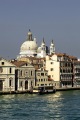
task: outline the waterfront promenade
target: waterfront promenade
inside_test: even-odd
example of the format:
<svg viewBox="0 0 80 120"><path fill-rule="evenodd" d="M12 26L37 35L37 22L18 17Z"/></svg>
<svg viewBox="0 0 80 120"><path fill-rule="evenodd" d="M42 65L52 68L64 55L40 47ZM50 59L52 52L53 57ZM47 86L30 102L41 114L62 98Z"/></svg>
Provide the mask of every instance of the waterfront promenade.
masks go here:
<svg viewBox="0 0 80 120"><path fill-rule="evenodd" d="M38 93L32 92L30 92L26 90L27 91L6 91L8 92L4 91L6 92L0 91L0 95L15 94L24 94L27 93L25 94L29 93L32 94L30 93L35 94L39 93L37 92ZM80 87L65 87L61 88L56 88L56 92L61 91L67 91L76 90L80 90ZM47 93L46 92L46 94L47 94Z"/></svg>
<svg viewBox="0 0 80 120"><path fill-rule="evenodd" d="M63 91L76 90L80 90L80 87L65 87L63 88L56 88L56 91Z"/></svg>

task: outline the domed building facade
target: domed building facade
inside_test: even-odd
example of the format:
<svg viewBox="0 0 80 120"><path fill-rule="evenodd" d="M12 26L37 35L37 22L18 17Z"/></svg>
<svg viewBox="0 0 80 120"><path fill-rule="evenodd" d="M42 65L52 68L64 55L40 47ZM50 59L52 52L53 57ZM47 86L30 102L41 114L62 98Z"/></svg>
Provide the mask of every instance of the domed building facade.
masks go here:
<svg viewBox="0 0 80 120"><path fill-rule="evenodd" d="M44 41L44 37L42 43L41 42L41 46L38 47L38 45L36 41L36 38L33 39L32 37L32 33L29 29L28 35L26 36L28 36L26 41L22 44L20 48L20 52L18 56L17 55L17 59L24 57L41 57L41 58L46 56L46 54L50 54L55 52L55 47L53 41L51 43L50 48L49 46L50 50L49 52L47 45L46 47L46 45Z"/></svg>

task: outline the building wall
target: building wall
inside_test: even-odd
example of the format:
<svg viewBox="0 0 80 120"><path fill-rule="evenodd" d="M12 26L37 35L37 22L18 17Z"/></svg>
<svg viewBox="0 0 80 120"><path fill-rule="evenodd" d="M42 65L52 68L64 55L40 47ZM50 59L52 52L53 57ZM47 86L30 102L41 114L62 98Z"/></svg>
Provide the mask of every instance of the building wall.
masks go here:
<svg viewBox="0 0 80 120"><path fill-rule="evenodd" d="M14 65L7 61L3 59L1 59L0 62L0 90L3 91L15 91L15 65Z"/></svg>
<svg viewBox="0 0 80 120"><path fill-rule="evenodd" d="M74 75L74 79L73 83L74 81L74 86L80 86L80 61L77 61L73 62L73 64L74 68L73 66L74 70L73 71Z"/></svg>
<svg viewBox="0 0 80 120"><path fill-rule="evenodd" d="M48 79L48 71L42 69L40 70L36 70L36 86L35 84L36 87L43 86L48 86L53 85L53 81L51 80L50 82Z"/></svg>
<svg viewBox="0 0 80 120"><path fill-rule="evenodd" d="M40 71L42 70L36 70L36 85L34 86L43 86L47 85L48 80L47 71L42 71L44 70Z"/></svg>
<svg viewBox="0 0 80 120"><path fill-rule="evenodd" d="M60 61L60 76L61 86L63 87L67 86L65 87L70 87L68 86L72 87L73 85L73 63L70 61Z"/></svg>
<svg viewBox="0 0 80 120"><path fill-rule="evenodd" d="M55 56L51 58L48 56L47 55L46 62L46 70L48 70L48 74L51 78L52 79L54 80L55 84L55 86L59 87L60 77L60 61L59 63L56 59L56 56Z"/></svg>
<svg viewBox="0 0 80 120"><path fill-rule="evenodd" d="M33 88L35 85L35 68L34 67L30 65L31 66L26 65L28 66L24 65L26 66L22 66L16 69L18 69L18 79L17 77L18 81L18 86L17 87L19 88L16 88L20 91L26 90L30 90L32 86Z"/></svg>

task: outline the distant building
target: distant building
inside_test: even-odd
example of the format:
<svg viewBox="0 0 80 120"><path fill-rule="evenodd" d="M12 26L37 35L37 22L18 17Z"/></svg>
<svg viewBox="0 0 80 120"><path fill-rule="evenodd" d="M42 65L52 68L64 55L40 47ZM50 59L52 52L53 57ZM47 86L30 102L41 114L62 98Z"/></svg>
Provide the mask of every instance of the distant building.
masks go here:
<svg viewBox="0 0 80 120"><path fill-rule="evenodd" d="M74 61L73 64L73 68L74 78L73 83L74 81L74 86L80 86L80 61Z"/></svg>
<svg viewBox="0 0 80 120"><path fill-rule="evenodd" d="M35 70L34 66L33 66L30 64L26 62L20 61L15 61L12 63L16 65L16 73L15 71L16 75L15 73L16 78L15 76L16 82L16 90L21 91L29 90L35 86Z"/></svg>
<svg viewBox="0 0 80 120"><path fill-rule="evenodd" d="M67 87L80 86L80 60L73 56L68 55L65 53L55 53L55 46L53 40L51 42L50 46L46 46L44 39L44 37L41 44L38 48L38 45L35 37L34 39L33 39L31 31L29 29L27 40L22 44L20 48L20 52L15 61L15 59L10 61L8 61L2 58L0 58L0 91L25 91L30 90L35 87L44 86L48 86L52 85L56 87L56 88L63 87Z"/></svg>
<svg viewBox="0 0 80 120"><path fill-rule="evenodd" d="M20 52L18 56L17 55L17 59L29 57L33 57L42 58L46 56L46 54L50 54L55 53L55 47L53 41L53 39L50 46L50 51L49 49L46 45L44 39L44 37L41 44L38 48L38 45L35 37L33 40L32 33L29 29L28 36L28 37L26 41L22 44L20 48Z"/></svg>
<svg viewBox="0 0 80 120"><path fill-rule="evenodd" d="M49 79L48 75L48 71L43 68L36 70L36 78L35 79L36 83L35 81L36 85L34 86L38 87L43 86L53 86L54 85L54 81L50 79Z"/></svg>
<svg viewBox="0 0 80 120"><path fill-rule="evenodd" d="M57 87L65 87L65 86L69 87L73 87L74 85L74 74L73 69L74 71L73 65L73 61L77 61L77 58L73 56L70 56L66 54L59 53L59 54L56 53L50 56L51 55L48 55L46 57L46 65L45 66L47 71L48 69L48 74L50 77L50 78L54 80L56 88Z"/></svg>
<svg viewBox="0 0 80 120"><path fill-rule="evenodd" d="M15 65L6 60L2 58L0 58L0 91L8 91L6 92L11 91L15 91Z"/></svg>
<svg viewBox="0 0 80 120"><path fill-rule="evenodd" d="M48 70L48 75L50 80L51 79L53 82L54 80L54 86L59 87L60 87L60 63L61 62L57 61L57 57L58 56L54 55L51 57L47 55L46 58L46 60L45 69Z"/></svg>

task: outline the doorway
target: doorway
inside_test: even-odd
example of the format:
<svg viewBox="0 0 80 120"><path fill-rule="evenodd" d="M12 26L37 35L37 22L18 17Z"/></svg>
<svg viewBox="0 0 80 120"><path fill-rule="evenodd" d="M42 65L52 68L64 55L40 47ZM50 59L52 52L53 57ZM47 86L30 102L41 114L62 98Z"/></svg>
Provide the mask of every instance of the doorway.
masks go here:
<svg viewBox="0 0 80 120"><path fill-rule="evenodd" d="M25 81L25 89L28 89L28 81Z"/></svg>

